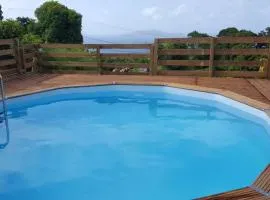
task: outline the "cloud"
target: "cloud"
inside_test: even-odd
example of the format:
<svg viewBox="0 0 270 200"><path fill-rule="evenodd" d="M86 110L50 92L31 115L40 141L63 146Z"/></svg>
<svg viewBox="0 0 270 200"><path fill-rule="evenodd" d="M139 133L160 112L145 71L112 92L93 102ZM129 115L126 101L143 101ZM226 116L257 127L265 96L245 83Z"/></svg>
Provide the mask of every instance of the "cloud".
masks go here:
<svg viewBox="0 0 270 200"><path fill-rule="evenodd" d="M187 6L184 4L182 4L178 6L173 10L171 11L173 12L170 12L172 16L178 16L186 12L187 12Z"/></svg>
<svg viewBox="0 0 270 200"><path fill-rule="evenodd" d="M158 20L162 18L162 15L160 13L161 9L159 7L153 6L154 7L144 8L142 11L142 15L148 17L152 18L154 20Z"/></svg>
<svg viewBox="0 0 270 200"><path fill-rule="evenodd" d="M107 9L103 9L102 12L104 15L108 15L109 13L109 11Z"/></svg>

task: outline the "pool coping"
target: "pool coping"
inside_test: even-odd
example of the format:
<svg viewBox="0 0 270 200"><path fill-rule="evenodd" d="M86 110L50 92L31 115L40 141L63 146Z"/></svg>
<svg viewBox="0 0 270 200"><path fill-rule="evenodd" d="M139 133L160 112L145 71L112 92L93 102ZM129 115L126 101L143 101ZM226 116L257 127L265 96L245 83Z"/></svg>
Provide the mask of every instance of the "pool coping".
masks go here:
<svg viewBox="0 0 270 200"><path fill-rule="evenodd" d="M263 111L270 117L270 104L267 104L259 101L236 93L228 90L222 89L213 88L198 86L183 84L174 83L162 82L144 82L138 81L134 82L130 81L114 81L112 82L108 82L90 83L63 85L52 86L48 85L48 87L42 88L37 88L25 90L20 91L11 93L12 94L7 94L7 99L23 96L49 91L60 89L68 88L85 87L97 86L116 85L135 85L158 86L165 86L169 87L195 91L203 92L220 95L239 102L247 105L257 109Z"/></svg>

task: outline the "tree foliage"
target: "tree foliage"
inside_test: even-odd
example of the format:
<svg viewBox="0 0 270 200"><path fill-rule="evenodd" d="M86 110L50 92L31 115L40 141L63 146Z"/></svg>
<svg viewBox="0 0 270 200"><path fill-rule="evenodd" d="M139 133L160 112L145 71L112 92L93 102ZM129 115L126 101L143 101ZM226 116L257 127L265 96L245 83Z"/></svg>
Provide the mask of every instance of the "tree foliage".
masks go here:
<svg viewBox="0 0 270 200"><path fill-rule="evenodd" d="M0 22L0 39L4 39L17 38L21 37L22 33L23 33L23 29L21 25L15 20L7 19L9 20L1 21Z"/></svg>
<svg viewBox="0 0 270 200"><path fill-rule="evenodd" d="M219 32L217 36L219 37L228 36L236 36L236 35L239 31L237 28L233 27L228 27L230 28L223 29Z"/></svg>
<svg viewBox="0 0 270 200"><path fill-rule="evenodd" d="M270 36L270 27L266 27L268 28L265 28L265 30L260 31L258 35L261 36Z"/></svg>
<svg viewBox="0 0 270 200"><path fill-rule="evenodd" d="M31 33L27 33L29 34L24 34L21 40L22 43L25 44L39 44L43 42L41 37L38 35L33 34Z"/></svg>
<svg viewBox="0 0 270 200"><path fill-rule="evenodd" d="M0 21L2 21L4 17L3 16L2 6L0 4Z"/></svg>
<svg viewBox="0 0 270 200"><path fill-rule="evenodd" d="M35 31L32 27L36 26L35 25L35 20L28 17L17 17L16 20L21 25L23 29L23 33L25 34L34 32Z"/></svg>
<svg viewBox="0 0 270 200"><path fill-rule="evenodd" d="M188 35L186 36L191 37L209 37L209 35L205 33L201 33L197 31L195 31L188 33Z"/></svg>
<svg viewBox="0 0 270 200"><path fill-rule="evenodd" d="M65 43L80 43L83 41L81 31L82 16L74 10L69 9L65 6L55 1L48 1L35 10L35 14L38 20L38 24L39 32L42 33L42 37L46 42Z"/></svg>
<svg viewBox="0 0 270 200"><path fill-rule="evenodd" d="M219 32L217 36L219 37L228 36L238 37L241 36L245 37L246 36L257 36L257 34L251 31L243 29L241 30L236 29L238 28L232 27L228 27L230 28L223 29Z"/></svg>

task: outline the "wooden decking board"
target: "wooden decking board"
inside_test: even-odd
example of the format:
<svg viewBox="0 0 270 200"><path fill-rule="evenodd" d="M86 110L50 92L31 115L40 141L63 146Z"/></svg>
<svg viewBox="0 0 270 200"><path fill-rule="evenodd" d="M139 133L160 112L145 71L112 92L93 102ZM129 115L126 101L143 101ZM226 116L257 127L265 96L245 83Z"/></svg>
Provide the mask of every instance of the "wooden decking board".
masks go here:
<svg viewBox="0 0 270 200"><path fill-rule="evenodd" d="M17 90L13 89L7 90L8 94L12 94L20 91L21 90L33 90L37 87L46 89L47 87L67 85L68 86L74 85L85 84L116 82L140 82L149 83L153 82L168 83L184 84L189 85L195 85L208 88L213 88L230 91L270 105L270 100L265 97L257 88L252 86L250 82L244 79L240 78L220 78L198 77L169 76L138 76L132 75L128 76L122 75L101 75L79 74L33 74L31 75L17 76L14 80L8 81L8 88L13 88L15 86L21 85Z"/></svg>
<svg viewBox="0 0 270 200"><path fill-rule="evenodd" d="M249 82L259 91L270 101L270 80L262 79L248 79Z"/></svg>
<svg viewBox="0 0 270 200"><path fill-rule="evenodd" d="M199 198L196 200L258 200L265 200L268 198L263 195L248 187L244 187L246 188L243 188L235 190L228 192L218 194L209 196L207 197Z"/></svg>
<svg viewBox="0 0 270 200"><path fill-rule="evenodd" d="M268 193L270 192L270 164L262 173L258 178L253 184L254 187L258 188L263 191L263 192Z"/></svg>
<svg viewBox="0 0 270 200"><path fill-rule="evenodd" d="M269 164L252 185L251 187L247 187L235 190L213 195L206 197L196 199L198 200L269 200L270 198L270 193L269 195L270 187L270 166Z"/></svg>
<svg viewBox="0 0 270 200"><path fill-rule="evenodd" d="M199 77L198 80L198 85L200 86L216 88L228 90L257 100L266 103L270 103L270 100L265 97L258 89L251 85L251 83L245 79L241 78L215 78L203 77Z"/></svg>

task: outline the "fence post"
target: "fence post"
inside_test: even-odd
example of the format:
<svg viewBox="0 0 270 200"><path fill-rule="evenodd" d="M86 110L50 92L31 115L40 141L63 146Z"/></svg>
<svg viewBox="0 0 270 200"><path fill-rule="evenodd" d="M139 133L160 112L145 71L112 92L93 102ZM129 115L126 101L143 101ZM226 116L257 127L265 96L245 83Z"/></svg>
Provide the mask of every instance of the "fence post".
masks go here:
<svg viewBox="0 0 270 200"><path fill-rule="evenodd" d="M97 62L98 72L101 76L102 73L101 62L100 47L101 46L97 46L96 50L97 48L97 58L96 56Z"/></svg>
<svg viewBox="0 0 270 200"><path fill-rule="evenodd" d="M14 39L14 43L13 48L14 55L17 63L17 69L19 73L22 73L23 72L22 67L23 66L22 61L20 48L20 44L18 39L16 39L18 38Z"/></svg>
<svg viewBox="0 0 270 200"><path fill-rule="evenodd" d="M270 56L268 55L267 63L266 72L266 78L269 79L270 79Z"/></svg>
<svg viewBox="0 0 270 200"><path fill-rule="evenodd" d="M157 75L158 59L158 39L155 39L153 47L153 52L152 61L153 59L152 70L151 68L152 72L152 75Z"/></svg>
<svg viewBox="0 0 270 200"><path fill-rule="evenodd" d="M269 79L270 79L270 41L268 38L268 56L267 61L266 74L266 78Z"/></svg>
<svg viewBox="0 0 270 200"><path fill-rule="evenodd" d="M21 61L21 72L24 73L26 72L26 68L24 56L24 46L23 45L19 47L19 53Z"/></svg>
<svg viewBox="0 0 270 200"><path fill-rule="evenodd" d="M209 63L209 76L212 77L214 76L214 71L213 67L214 63L214 59L215 51L214 53L215 45L215 39L216 38L212 37L210 43L210 48Z"/></svg>
<svg viewBox="0 0 270 200"><path fill-rule="evenodd" d="M149 75L153 75L153 72L154 68L153 70L154 66L154 44L152 44L150 48L150 61L149 65L150 71Z"/></svg>
<svg viewBox="0 0 270 200"><path fill-rule="evenodd" d="M40 44L35 44L34 47L35 54L36 64L35 62L36 68L36 72L41 72L42 70L42 59L41 54L39 50L40 48Z"/></svg>

